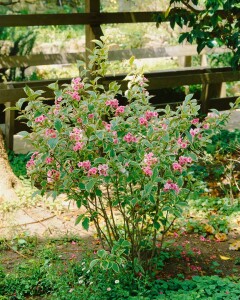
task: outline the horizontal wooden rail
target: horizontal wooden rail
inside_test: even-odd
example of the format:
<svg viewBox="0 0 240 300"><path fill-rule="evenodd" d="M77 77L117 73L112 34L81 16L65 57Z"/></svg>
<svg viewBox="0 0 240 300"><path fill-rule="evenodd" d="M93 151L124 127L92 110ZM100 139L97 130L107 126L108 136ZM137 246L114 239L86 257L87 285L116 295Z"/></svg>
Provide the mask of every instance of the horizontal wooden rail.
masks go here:
<svg viewBox="0 0 240 300"><path fill-rule="evenodd" d="M62 64L69 64L76 63L77 60L85 60L85 52L74 52L72 53L65 53L45 54L43 53L24 56L0 56L0 68L24 67L45 65ZM180 57L185 56L191 56L198 55L197 46L193 45L178 45L176 46L171 46L155 48L130 49L128 50L119 50L109 51L108 59L111 61L118 60L128 59L132 56L134 56L138 59L151 58ZM225 53L230 51L229 49L221 47L223 48L213 48L215 49L206 48L200 53L202 54Z"/></svg>
<svg viewBox="0 0 240 300"><path fill-rule="evenodd" d="M161 88L178 87L176 86L199 84L215 84L224 82L239 81L240 79L240 71L234 71L230 68L226 67L222 68L212 68L186 68L178 70L169 70L158 72L153 72L144 74L149 81L149 90L156 90ZM34 90L39 89L44 90L46 93L45 97L51 97L52 93L46 86L51 83L57 81L57 80L39 80L41 81L17 82L11 82L4 85L2 84L0 91L0 103L3 103L11 101L16 101L20 98L25 97L23 88L26 84ZM126 89L126 83L121 81L127 76L124 74L113 76L107 76L104 78L102 80L103 85L107 86L111 81L115 81L122 82L122 88ZM58 80L59 83L60 84L67 83L71 82L69 78L67 78Z"/></svg>
<svg viewBox="0 0 240 300"><path fill-rule="evenodd" d="M8 27L31 26L39 26L62 25L96 25L103 24L126 23L133 23L152 22L156 22L155 15L158 14L162 14L165 12L159 11L154 11L150 12L127 12L105 13L83 13L61 14L40 14L18 15L0 15L0 27Z"/></svg>

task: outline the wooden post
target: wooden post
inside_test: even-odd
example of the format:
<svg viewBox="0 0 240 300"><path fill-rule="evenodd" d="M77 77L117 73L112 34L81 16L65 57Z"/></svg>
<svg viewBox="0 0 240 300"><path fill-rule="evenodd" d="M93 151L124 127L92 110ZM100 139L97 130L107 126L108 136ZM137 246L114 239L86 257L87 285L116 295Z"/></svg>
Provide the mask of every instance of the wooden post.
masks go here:
<svg viewBox="0 0 240 300"><path fill-rule="evenodd" d="M200 57L201 61L201 66L203 67L207 67L208 65L207 55L206 54L202 54Z"/></svg>
<svg viewBox="0 0 240 300"><path fill-rule="evenodd" d="M7 109L5 112L5 136L6 148L12 150L13 150L14 132L14 131L15 111ZM8 102L6 104L5 102L5 107L8 108L9 108L14 105L14 103Z"/></svg>
<svg viewBox="0 0 240 300"><path fill-rule="evenodd" d="M201 98L201 110L203 114L207 114L207 113L209 109L209 100L212 98L219 98L224 97L224 87L225 83L210 83L212 84L207 83L205 84L203 84Z"/></svg>
<svg viewBox="0 0 240 300"><path fill-rule="evenodd" d="M86 53L86 64L88 65L89 60L88 57L89 53L88 49L91 50L93 50L95 45L94 44L92 41L94 39L100 39L100 38L103 34L103 33L99 24L94 24L96 25L86 25L85 28L85 33ZM100 13L100 0L85 0L85 12L88 13Z"/></svg>

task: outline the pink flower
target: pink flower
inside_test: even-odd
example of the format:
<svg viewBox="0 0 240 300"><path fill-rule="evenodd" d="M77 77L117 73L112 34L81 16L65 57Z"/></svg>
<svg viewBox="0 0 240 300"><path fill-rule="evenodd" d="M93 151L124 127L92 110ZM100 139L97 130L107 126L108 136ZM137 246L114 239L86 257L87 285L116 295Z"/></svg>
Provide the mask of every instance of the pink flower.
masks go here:
<svg viewBox="0 0 240 300"><path fill-rule="evenodd" d="M70 134L70 140L80 141L83 137L83 133L82 135L83 130L79 129L80 128L75 127Z"/></svg>
<svg viewBox="0 0 240 300"><path fill-rule="evenodd" d="M128 143L136 143L137 142L137 138L130 133L128 133L123 137L124 138L122 139Z"/></svg>
<svg viewBox="0 0 240 300"><path fill-rule="evenodd" d="M77 91L72 91L74 92L68 91L65 93L68 94L72 97L73 100L80 101L81 99L81 98Z"/></svg>
<svg viewBox="0 0 240 300"><path fill-rule="evenodd" d="M182 165L189 164L187 163L192 163L192 158L190 157L180 156L179 159L179 164Z"/></svg>
<svg viewBox="0 0 240 300"><path fill-rule="evenodd" d="M139 124L147 127L148 125L148 120L146 118L142 117L141 117L137 120L139 120Z"/></svg>
<svg viewBox="0 0 240 300"><path fill-rule="evenodd" d="M103 122L103 124L106 130L109 132L111 131L111 124L107 123L108 122Z"/></svg>
<svg viewBox="0 0 240 300"><path fill-rule="evenodd" d="M57 136L57 134L55 130L53 129L46 129L45 134L47 136L51 138L56 138Z"/></svg>
<svg viewBox="0 0 240 300"><path fill-rule="evenodd" d="M73 78L71 82L71 87L72 87L74 91L78 91L78 90L83 88L84 87L84 83L82 81L81 83L81 78L79 77L75 78Z"/></svg>
<svg viewBox="0 0 240 300"><path fill-rule="evenodd" d="M160 126L162 126L162 129L167 130L168 126L168 125L164 123Z"/></svg>
<svg viewBox="0 0 240 300"><path fill-rule="evenodd" d="M82 124L82 118L77 118L77 123Z"/></svg>
<svg viewBox="0 0 240 300"><path fill-rule="evenodd" d="M145 117L148 121L149 120L153 117L158 117L158 113L154 111L146 111L145 113Z"/></svg>
<svg viewBox="0 0 240 300"><path fill-rule="evenodd" d="M144 158L143 163L148 166L151 166L157 163L158 160L155 156L154 158L154 154L151 152L149 153L144 155Z"/></svg>
<svg viewBox="0 0 240 300"><path fill-rule="evenodd" d="M198 128L194 128L196 129L191 128L190 131L191 136L193 137L197 135L200 131L200 129Z"/></svg>
<svg viewBox="0 0 240 300"><path fill-rule="evenodd" d="M91 167L91 162L89 160L85 160L87 161L80 162L76 165L79 167L80 169L80 167L86 169L84 170L89 170Z"/></svg>
<svg viewBox="0 0 240 300"><path fill-rule="evenodd" d="M196 118L192 120L191 123L192 124L198 124L199 122L199 118Z"/></svg>
<svg viewBox="0 0 240 300"><path fill-rule="evenodd" d="M173 190L178 194L180 190L180 189L176 183L174 183L170 180L168 180L165 184L163 190L163 191L167 192L171 190Z"/></svg>
<svg viewBox="0 0 240 300"><path fill-rule="evenodd" d="M52 157L47 157L45 161L47 165L48 164L51 164L54 160L54 158Z"/></svg>
<svg viewBox="0 0 240 300"><path fill-rule="evenodd" d="M97 174L98 169L95 167L91 168L88 170L88 172L87 176L89 177Z"/></svg>
<svg viewBox="0 0 240 300"><path fill-rule="evenodd" d="M113 138L113 143L116 144L118 144L118 139L116 137L114 140Z"/></svg>
<svg viewBox="0 0 240 300"><path fill-rule="evenodd" d="M107 105L105 106L109 106L116 109L118 108L119 103L117 99L110 99L112 100L107 100L105 104Z"/></svg>
<svg viewBox="0 0 240 300"><path fill-rule="evenodd" d="M108 174L108 165L104 164L100 165L99 164L98 169L99 175L107 176Z"/></svg>
<svg viewBox="0 0 240 300"><path fill-rule="evenodd" d="M205 123L204 125L203 123L203 128L207 130L207 128L208 130L210 126L209 123Z"/></svg>
<svg viewBox="0 0 240 300"><path fill-rule="evenodd" d="M123 113L124 113L125 109L125 106L121 106L117 107L117 108L115 112L115 116L117 116Z"/></svg>
<svg viewBox="0 0 240 300"><path fill-rule="evenodd" d="M27 169L29 169L35 166L35 162L34 159L31 158L27 163L26 166Z"/></svg>
<svg viewBox="0 0 240 300"><path fill-rule="evenodd" d="M145 166L147 167L143 167L142 169L145 175L150 176L152 176L153 172L150 166Z"/></svg>
<svg viewBox="0 0 240 300"><path fill-rule="evenodd" d="M172 165L173 170L176 171L180 171L178 172L182 173L182 166L178 163L176 162L175 161Z"/></svg>
<svg viewBox="0 0 240 300"><path fill-rule="evenodd" d="M61 96L56 99L55 100L55 105L57 105L61 102L63 98Z"/></svg>
<svg viewBox="0 0 240 300"><path fill-rule="evenodd" d="M47 173L47 182L51 183L55 181L59 180L60 176L60 172L56 170L52 169L53 170L49 170Z"/></svg>
<svg viewBox="0 0 240 300"><path fill-rule="evenodd" d="M75 152L81 150L82 149L84 145L83 142L76 142L76 143L73 147L73 149Z"/></svg>
<svg viewBox="0 0 240 300"><path fill-rule="evenodd" d="M48 118L44 115L40 115L40 116L35 118L35 122L38 123L42 123Z"/></svg>
<svg viewBox="0 0 240 300"><path fill-rule="evenodd" d="M88 118L91 119L95 118L94 117L94 114L92 113L90 114L88 114Z"/></svg>

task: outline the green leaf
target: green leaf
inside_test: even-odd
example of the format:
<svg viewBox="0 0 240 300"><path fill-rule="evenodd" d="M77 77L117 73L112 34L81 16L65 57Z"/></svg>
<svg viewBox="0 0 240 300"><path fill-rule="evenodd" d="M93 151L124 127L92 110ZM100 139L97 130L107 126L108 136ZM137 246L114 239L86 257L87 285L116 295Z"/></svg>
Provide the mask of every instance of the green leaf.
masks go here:
<svg viewBox="0 0 240 300"><path fill-rule="evenodd" d="M84 214L79 215L76 219L75 224L76 225L78 225L80 223L84 216Z"/></svg>
<svg viewBox="0 0 240 300"><path fill-rule="evenodd" d="M193 97L195 95L192 94L190 94L185 97L185 101L190 101Z"/></svg>
<svg viewBox="0 0 240 300"><path fill-rule="evenodd" d="M155 222L154 220L153 225L156 230L159 230L161 226L160 227L160 223L156 221Z"/></svg>
<svg viewBox="0 0 240 300"><path fill-rule="evenodd" d="M17 134L23 137L25 137L29 136L29 132L25 131L22 131Z"/></svg>
<svg viewBox="0 0 240 300"><path fill-rule="evenodd" d="M53 82L55 83L52 83L47 86L49 89L54 90L54 91L59 89L58 82Z"/></svg>
<svg viewBox="0 0 240 300"><path fill-rule="evenodd" d="M28 86L26 85L23 89L27 96L30 97L34 95L34 90L33 90Z"/></svg>
<svg viewBox="0 0 240 300"><path fill-rule="evenodd" d="M54 149L56 146L58 142L58 139L56 138L52 138L48 140L48 144L51 149Z"/></svg>
<svg viewBox="0 0 240 300"><path fill-rule="evenodd" d="M131 66L132 66L134 62L135 58L136 57L132 56L131 57L129 60L130 67Z"/></svg>
<svg viewBox="0 0 240 300"><path fill-rule="evenodd" d="M101 265L104 270L107 270L109 267L109 262L107 261L103 261L102 260Z"/></svg>
<svg viewBox="0 0 240 300"><path fill-rule="evenodd" d="M56 119L54 123L54 126L57 131L60 132L60 131L62 127L62 123L60 119Z"/></svg>
<svg viewBox="0 0 240 300"><path fill-rule="evenodd" d="M101 157L98 157L100 158L96 158L94 161L94 164L106 164L106 162L107 162L105 158Z"/></svg>
<svg viewBox="0 0 240 300"><path fill-rule="evenodd" d="M117 274L119 271L119 265L117 263L113 262L112 264L112 268Z"/></svg>
<svg viewBox="0 0 240 300"><path fill-rule="evenodd" d="M85 188L87 192L90 192L94 186L96 182L96 180L95 179L91 179L86 183Z"/></svg>
<svg viewBox="0 0 240 300"><path fill-rule="evenodd" d="M99 262L99 259L95 259L93 260L92 260L89 266L90 270L91 269Z"/></svg>
<svg viewBox="0 0 240 300"><path fill-rule="evenodd" d="M89 223L90 221L88 217L85 217L83 221L82 222L82 226L87 232L89 228Z"/></svg>
<svg viewBox="0 0 240 300"><path fill-rule="evenodd" d="M105 257L107 253L104 249L99 249L101 250L98 250L97 254L100 258L104 258Z"/></svg>
<svg viewBox="0 0 240 300"><path fill-rule="evenodd" d="M101 130L97 130L95 133L99 140L102 140L103 138L103 131Z"/></svg>
<svg viewBox="0 0 240 300"><path fill-rule="evenodd" d="M81 190L85 190L85 184L81 182L79 183L79 187Z"/></svg>

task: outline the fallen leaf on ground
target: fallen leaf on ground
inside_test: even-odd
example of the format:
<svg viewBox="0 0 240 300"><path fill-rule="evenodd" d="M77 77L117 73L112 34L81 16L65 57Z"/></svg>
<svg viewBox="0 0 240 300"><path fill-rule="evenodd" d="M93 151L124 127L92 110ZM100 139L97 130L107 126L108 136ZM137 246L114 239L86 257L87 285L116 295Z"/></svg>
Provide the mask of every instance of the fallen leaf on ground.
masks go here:
<svg viewBox="0 0 240 300"><path fill-rule="evenodd" d="M212 226L208 224L205 226L205 231L210 234L213 234L215 230L214 230L213 226Z"/></svg>
<svg viewBox="0 0 240 300"><path fill-rule="evenodd" d="M223 260L230 260L232 258L224 256L220 255L218 256Z"/></svg>
<svg viewBox="0 0 240 300"><path fill-rule="evenodd" d="M230 243L229 250L233 250L236 251L240 250L240 240L236 240L238 241L234 241L231 245Z"/></svg>
<svg viewBox="0 0 240 300"><path fill-rule="evenodd" d="M217 233L216 235L215 233L215 237L218 241L222 242L227 240L228 238L226 234L224 233Z"/></svg>

